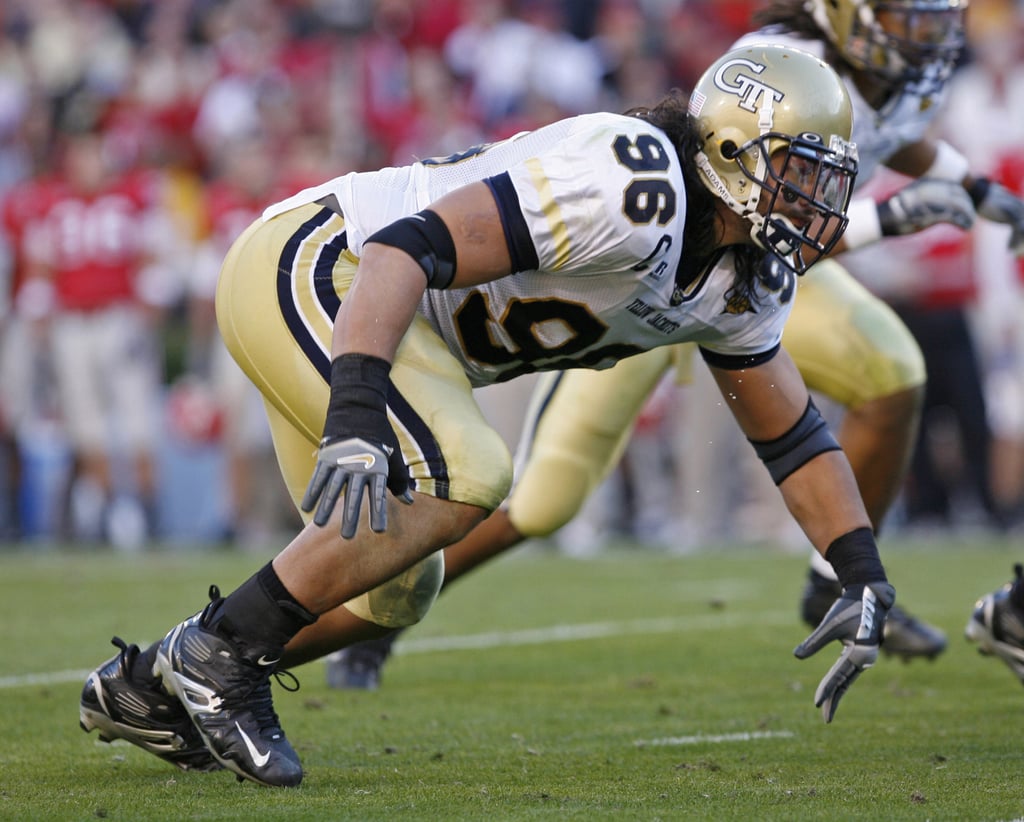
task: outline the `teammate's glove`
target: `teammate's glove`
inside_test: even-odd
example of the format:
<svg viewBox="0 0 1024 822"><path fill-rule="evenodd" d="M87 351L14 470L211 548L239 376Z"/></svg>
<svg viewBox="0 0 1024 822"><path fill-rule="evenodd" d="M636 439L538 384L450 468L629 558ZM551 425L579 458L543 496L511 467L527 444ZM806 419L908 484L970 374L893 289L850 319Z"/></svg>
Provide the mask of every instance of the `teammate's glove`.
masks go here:
<svg viewBox="0 0 1024 822"><path fill-rule="evenodd" d="M1018 256L1024 256L1024 200L1015 195L1005 187L986 178L977 178L970 187L969 192L979 215L989 220L1012 226L1012 232L1009 245L1010 252Z"/></svg>
<svg viewBox="0 0 1024 822"><path fill-rule="evenodd" d="M886 616L895 599L895 589L886 582L848 585L817 627L793 652L798 659L806 659L837 638L845 646L838 660L821 681L815 694L815 706L821 708L825 723L831 722L841 698L863 670L873 665L877 658Z"/></svg>
<svg viewBox="0 0 1024 822"><path fill-rule="evenodd" d="M921 178L911 183L878 205L878 217L883 236L897 236L911 234L940 223L950 223L962 229L969 229L972 225L976 215L972 198L961 184L939 179Z"/></svg>
<svg viewBox="0 0 1024 822"><path fill-rule="evenodd" d="M356 534L364 492L369 492L370 528L376 532L384 532L387 526L386 493L388 489L404 502L411 503L408 472L394 432L387 418L386 399L390 366L384 359L360 354L345 354L333 361L331 375L331 396L315 469L300 506L303 511L310 512L319 500L313 522L321 527L327 523L340 496L344 493L341 534L344 539L352 538Z"/></svg>

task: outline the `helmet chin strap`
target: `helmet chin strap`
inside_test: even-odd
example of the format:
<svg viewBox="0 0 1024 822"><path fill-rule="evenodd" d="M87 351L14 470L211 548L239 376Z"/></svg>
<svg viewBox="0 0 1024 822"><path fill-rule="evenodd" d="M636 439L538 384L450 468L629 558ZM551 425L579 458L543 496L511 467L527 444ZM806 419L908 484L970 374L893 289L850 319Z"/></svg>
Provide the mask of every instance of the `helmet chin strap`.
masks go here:
<svg viewBox="0 0 1024 822"><path fill-rule="evenodd" d="M753 176L756 181L746 202L741 204L731 193L726 184L714 169L704 151L699 151L695 158L698 168L707 178L716 194L731 210L745 219L750 225L750 237L759 248L772 251L784 257L792 253L794 249L786 242L770 249L765 244L764 237L765 217L757 211L762 191L762 182L766 177L769 159L766 155L767 145L759 145L756 164ZM773 97L769 94L762 94L762 103L758 111L758 121L759 135L763 136L772 130L774 118ZM779 216L775 219L782 220L791 230L796 231L795 225L787 218Z"/></svg>
<svg viewBox="0 0 1024 822"><path fill-rule="evenodd" d="M763 240L765 218L757 211L762 191L762 184L755 184L741 214L751 225L750 236L759 247L766 249ZM761 95L762 103L758 111L758 124L759 132L762 137L772 130L774 118L773 95L765 93ZM757 159L754 174L755 179L760 183L766 179L769 159L766 155L769 147L765 142L760 142L757 152ZM784 255L790 251L779 251Z"/></svg>
<svg viewBox="0 0 1024 822"><path fill-rule="evenodd" d="M759 199L760 186L754 185L754 192L748 200L746 205L738 201L731 193L726 184L713 168L705 152L699 151L694 157L699 170L706 177L715 193L719 198L732 211L745 219L750 225L750 237L758 247L767 250L764 243L759 235L765 219L756 210L756 206ZM750 211L750 203L752 199L754 211Z"/></svg>

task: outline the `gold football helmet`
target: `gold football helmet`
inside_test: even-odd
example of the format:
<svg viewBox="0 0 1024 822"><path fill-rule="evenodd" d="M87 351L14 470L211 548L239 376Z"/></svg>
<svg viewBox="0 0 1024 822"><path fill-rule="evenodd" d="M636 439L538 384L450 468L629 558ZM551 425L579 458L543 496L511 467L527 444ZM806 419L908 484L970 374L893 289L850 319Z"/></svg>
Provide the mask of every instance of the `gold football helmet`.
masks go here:
<svg viewBox="0 0 1024 822"><path fill-rule="evenodd" d="M689 113L697 128L701 147L694 158L702 181L713 194L750 223L753 241L783 258L799 274L831 251L847 225L846 213L857 169L856 146L850 142L853 109L844 84L827 63L804 51L786 46L765 44L734 49L717 60L698 81L690 97Z"/></svg>
<svg viewBox="0 0 1024 822"><path fill-rule="evenodd" d="M926 92L931 91L948 77L965 43L965 14L970 0L807 0L806 6L818 25L847 62L855 69L867 72L892 85L927 84Z"/></svg>

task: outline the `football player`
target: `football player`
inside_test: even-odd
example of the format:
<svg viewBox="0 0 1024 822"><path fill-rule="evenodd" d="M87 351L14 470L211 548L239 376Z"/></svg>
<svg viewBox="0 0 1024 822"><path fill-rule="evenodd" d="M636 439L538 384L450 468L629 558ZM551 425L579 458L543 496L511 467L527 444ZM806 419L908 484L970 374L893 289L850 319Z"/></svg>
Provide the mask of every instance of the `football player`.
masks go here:
<svg viewBox="0 0 1024 822"><path fill-rule="evenodd" d="M227 767L243 778L273 786L299 785L303 769L274 712L269 679L275 671L334 648L338 616L387 629L415 623L433 603L443 577L443 547L463 537L504 500L512 482L511 456L472 399L472 388L532 372L584 367L598 369L652 348L697 342L727 402L807 535L837 570L844 596L794 653L803 659L838 638L844 649L817 689L816 702L829 722L848 687L877 657L884 621L894 599L852 471L780 341L798 275L832 249L842 234L856 166L849 95L832 69L817 57L791 47L761 46L731 51L711 66L687 104L677 96L628 115L583 115L447 158L337 178L270 207L233 245L224 262L217 295L218 322L229 349L264 394L282 473L308 524L284 550L225 598L212 585L209 604L145 651L128 644L87 678L81 700L81 724L108 739L119 736L185 767Z"/></svg>
<svg viewBox="0 0 1024 822"><path fill-rule="evenodd" d="M854 138L860 157L859 185L883 164L916 180L881 204L867 197L852 201L849 228L836 250L852 249L889 236L912 233L942 222L968 228L977 214L1014 227L1012 246L1024 251L1024 204L1003 186L969 174L966 160L951 146L925 136L964 42L964 0L771 0L755 18L763 27L743 37L737 45L784 44L814 52L835 67L845 83L854 105ZM784 343L808 385L846 408L838 438L850 461L874 527L877 532L902 485L916 438L925 378L924 362L917 343L894 312L855 281L835 260L829 258L800 280L800 294L784 333ZM684 352L659 349L600 373L573 372L551 378L537 388L519 452L516 484L508 501L466 539L446 549L445 584L530 537L547 536L571 520L617 462L645 397ZM946 648L945 633L895 607L886 622L885 651L905 658L934 657ZM394 635L344 649L330 661L330 681L351 687L375 687ZM800 606L801 617L810 625L817 624L841 591L832 568L814 551Z"/></svg>
<svg viewBox="0 0 1024 822"><path fill-rule="evenodd" d="M156 521L157 473L154 444L157 427L150 412L160 394L159 342L155 326L160 311L143 284L166 276L152 226L165 223L158 176L139 169L119 167L102 133L93 125L69 122L58 134L56 173L26 182L19 207L25 279L21 290L25 316L31 319L36 344L49 347L57 404L74 456L71 498L75 537L92 541L105 536L129 549L148 535L140 528L118 533L117 510L140 511L129 520L143 520L151 528ZM112 454L118 438L128 450L133 501L126 508L120 505L117 471ZM111 430L111 418L118 420L118 431Z"/></svg>

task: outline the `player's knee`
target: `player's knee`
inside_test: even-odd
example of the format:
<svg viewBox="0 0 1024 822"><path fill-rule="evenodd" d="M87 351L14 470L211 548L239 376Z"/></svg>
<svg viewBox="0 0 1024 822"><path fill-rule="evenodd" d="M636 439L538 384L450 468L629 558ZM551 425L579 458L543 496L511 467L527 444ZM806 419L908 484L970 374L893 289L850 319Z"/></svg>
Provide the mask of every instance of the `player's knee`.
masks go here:
<svg viewBox="0 0 1024 822"><path fill-rule="evenodd" d="M912 352L909 352L900 359L897 366L903 390L914 389L922 390L926 380L926 367L923 353L915 342Z"/></svg>
<svg viewBox="0 0 1024 822"><path fill-rule="evenodd" d="M512 485L513 472L512 459L507 446L499 434L492 429L480 426L462 432L462 439L457 450L459 456L449 461L446 492L443 496L450 500L480 507L489 513L496 509L507 497ZM437 479L424 480L416 478L415 489L420 492L440 496Z"/></svg>
<svg viewBox="0 0 1024 822"><path fill-rule="evenodd" d="M922 390L926 380L926 370L923 354L917 342L905 327L901 327L899 333L893 332L887 338L887 344L874 352L871 366L866 370L867 378L862 388L864 401L875 400L899 394Z"/></svg>
<svg viewBox="0 0 1024 822"><path fill-rule="evenodd" d="M524 537L539 538L548 536L569 523L579 512L592 490L596 487L602 476L597 467L580 458L549 458L532 461L527 470L517 483L508 502L508 514L513 525Z"/></svg>
<svg viewBox="0 0 1024 822"><path fill-rule="evenodd" d="M399 628L416 624L426 615L439 593L444 577L444 563L443 552L438 551L387 582L346 603L345 607L359 618L386 628Z"/></svg>

